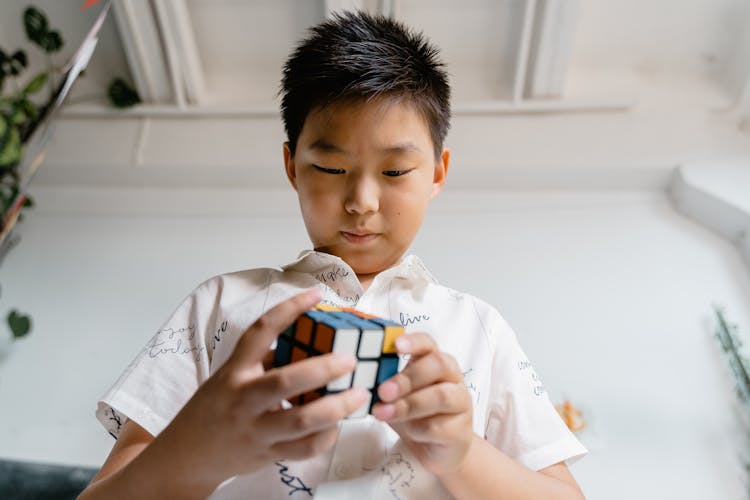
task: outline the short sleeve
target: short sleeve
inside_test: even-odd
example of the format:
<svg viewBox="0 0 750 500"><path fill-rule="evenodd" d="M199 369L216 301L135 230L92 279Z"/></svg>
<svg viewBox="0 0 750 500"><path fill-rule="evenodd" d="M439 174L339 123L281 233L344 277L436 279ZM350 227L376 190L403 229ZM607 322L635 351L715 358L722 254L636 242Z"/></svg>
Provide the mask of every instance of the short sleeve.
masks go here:
<svg viewBox="0 0 750 500"><path fill-rule="evenodd" d="M179 306L170 317L154 334L109 390L97 403L96 417L111 435L117 438L124 423L130 418L154 436L163 430L199 387L209 376L210 354L206 347L206 337L207 325L213 324L215 312L212 306L216 295L215 282L209 279L193 291Z"/></svg>
<svg viewBox="0 0 750 500"><path fill-rule="evenodd" d="M493 311L490 334L496 343L492 363L487 425L485 438L511 458L532 470L539 470L562 461L572 463L587 453L586 449L567 427L555 409L532 365L519 344L515 334L499 313Z"/></svg>

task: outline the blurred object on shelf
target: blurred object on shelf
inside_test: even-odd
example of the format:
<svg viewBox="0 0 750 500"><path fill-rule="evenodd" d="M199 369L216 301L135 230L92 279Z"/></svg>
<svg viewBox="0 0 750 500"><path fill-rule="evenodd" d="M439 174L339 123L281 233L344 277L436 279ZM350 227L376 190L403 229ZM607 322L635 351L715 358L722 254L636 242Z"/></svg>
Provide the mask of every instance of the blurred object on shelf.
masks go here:
<svg viewBox="0 0 750 500"><path fill-rule="evenodd" d="M583 430L586 426L586 422L583 416L583 412L574 406L567 398L563 403L555 406L556 409L568 428L575 433Z"/></svg>

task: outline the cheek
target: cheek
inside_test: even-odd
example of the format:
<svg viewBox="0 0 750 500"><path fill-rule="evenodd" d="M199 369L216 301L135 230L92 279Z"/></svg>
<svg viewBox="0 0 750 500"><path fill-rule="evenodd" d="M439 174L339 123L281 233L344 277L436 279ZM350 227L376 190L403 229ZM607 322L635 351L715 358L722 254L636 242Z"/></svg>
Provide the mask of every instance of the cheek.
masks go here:
<svg viewBox="0 0 750 500"><path fill-rule="evenodd" d="M311 183L305 186L305 188L300 190L299 193L300 202L308 208L321 210L331 203L333 197L330 191Z"/></svg>
<svg viewBox="0 0 750 500"><path fill-rule="evenodd" d="M418 228L422 221L426 207L426 203L422 196L416 196L412 193L402 194L390 196L390 199L384 200L383 207L393 207L390 213L393 219L397 223L399 227L408 232L412 232L416 227Z"/></svg>
<svg viewBox="0 0 750 500"><path fill-rule="evenodd" d="M299 200L303 218L309 234L314 237L321 238L336 230L337 222L340 218L340 211L337 204L336 198L330 191L306 189L299 191Z"/></svg>

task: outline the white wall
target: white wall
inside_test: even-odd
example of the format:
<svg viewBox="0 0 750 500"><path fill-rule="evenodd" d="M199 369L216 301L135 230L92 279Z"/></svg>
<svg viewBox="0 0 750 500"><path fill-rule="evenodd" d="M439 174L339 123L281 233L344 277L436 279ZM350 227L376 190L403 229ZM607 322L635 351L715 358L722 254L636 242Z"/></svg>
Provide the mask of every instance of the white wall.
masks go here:
<svg viewBox="0 0 750 500"><path fill-rule="evenodd" d="M591 499L674 498L693 499L741 497L743 475L737 457L739 435L732 416L732 383L711 331L711 302L721 303L746 336L750 330L750 276L734 246L675 212L662 191L454 191L448 189L434 205L414 249L444 284L476 294L498 307L516 331L554 399L567 396L590 412L591 429L581 436L592 452L572 469ZM0 457L94 465L102 463L114 440L94 421L94 404L169 313L194 286L211 275L247 267L276 265L292 259L307 242L292 192L221 190L187 191L87 190L38 187L34 192L39 206L20 227L23 239L0 267L1 310L17 306L34 314L33 334L15 344L0 365Z"/></svg>

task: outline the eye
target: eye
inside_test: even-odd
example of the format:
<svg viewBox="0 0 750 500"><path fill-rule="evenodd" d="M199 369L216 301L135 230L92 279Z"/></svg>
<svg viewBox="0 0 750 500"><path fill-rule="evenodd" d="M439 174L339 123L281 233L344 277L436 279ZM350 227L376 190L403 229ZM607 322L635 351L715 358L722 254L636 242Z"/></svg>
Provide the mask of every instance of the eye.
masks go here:
<svg viewBox="0 0 750 500"><path fill-rule="evenodd" d="M384 175L392 177L396 177L404 175L410 172L413 169L408 169L410 170L388 170L383 172Z"/></svg>
<svg viewBox="0 0 750 500"><path fill-rule="evenodd" d="M317 165L313 165L314 168L319 171L329 174L344 174L345 170L341 169L331 168L322 167Z"/></svg>

